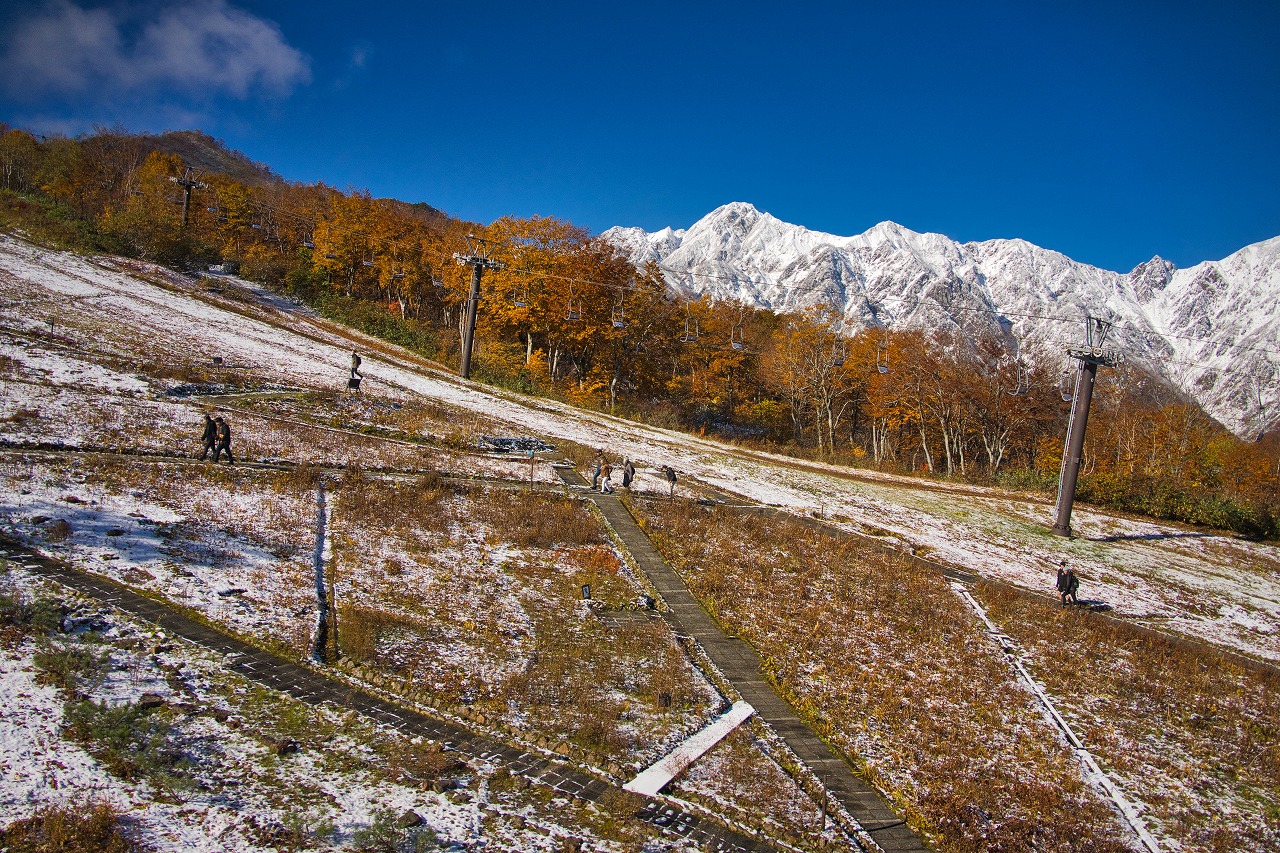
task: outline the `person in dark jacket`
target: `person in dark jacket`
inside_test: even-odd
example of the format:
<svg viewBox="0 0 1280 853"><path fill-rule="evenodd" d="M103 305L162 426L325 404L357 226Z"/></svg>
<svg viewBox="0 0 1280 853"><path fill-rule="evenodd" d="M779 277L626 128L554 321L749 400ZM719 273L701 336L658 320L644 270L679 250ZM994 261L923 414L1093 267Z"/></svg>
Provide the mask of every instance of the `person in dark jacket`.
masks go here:
<svg viewBox="0 0 1280 853"><path fill-rule="evenodd" d="M1061 560L1057 570L1057 575L1056 588L1060 595L1063 606L1067 603L1066 599L1068 584L1066 569L1067 564L1065 560Z"/></svg>
<svg viewBox="0 0 1280 853"><path fill-rule="evenodd" d="M669 485L669 497L673 498L677 479L676 473L671 465L665 465L661 469Z"/></svg>
<svg viewBox="0 0 1280 853"><path fill-rule="evenodd" d="M1079 588L1079 580L1073 568L1066 568L1067 588L1064 598L1064 604L1069 599L1071 604L1079 604L1077 596L1077 592Z"/></svg>
<svg viewBox="0 0 1280 853"><path fill-rule="evenodd" d="M215 420L217 431L217 443L213 460L216 464L222 454L225 450L229 464L234 464L234 458L231 451L231 441L232 437L229 425L220 415Z"/></svg>
<svg viewBox="0 0 1280 853"><path fill-rule="evenodd" d="M629 490L635 477L635 467L629 458L624 459L622 473L622 487Z"/></svg>
<svg viewBox="0 0 1280 853"><path fill-rule="evenodd" d="M203 449L200 458L202 460L208 459L209 454L214 453L217 442L217 425L213 418L206 412L204 415L204 428L202 436Z"/></svg>

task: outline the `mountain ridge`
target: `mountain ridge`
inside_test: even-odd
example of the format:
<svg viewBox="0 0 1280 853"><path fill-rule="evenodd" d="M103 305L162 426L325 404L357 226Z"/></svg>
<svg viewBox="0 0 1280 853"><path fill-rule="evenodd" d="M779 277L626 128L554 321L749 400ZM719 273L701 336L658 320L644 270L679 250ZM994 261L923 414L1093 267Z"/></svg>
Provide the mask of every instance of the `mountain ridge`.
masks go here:
<svg viewBox="0 0 1280 853"><path fill-rule="evenodd" d="M949 329L972 342L983 336L1000 341L1010 353L1031 363L1063 363L1065 350L1082 336L1086 315L1113 322L1113 340L1126 356L1168 382L1241 437L1254 437L1280 423L1274 411L1280 396L1280 254L1280 236L1247 246L1227 257L1182 269L1157 255L1126 273L1103 270L1018 238L960 242L933 232L917 232L888 219L849 237L814 231L780 220L746 202L731 202L710 212L687 229L610 228L601 234L640 268L652 259L662 267L669 289L683 297L733 300L786 313L822 306L834 313L845 332L871 327Z"/></svg>

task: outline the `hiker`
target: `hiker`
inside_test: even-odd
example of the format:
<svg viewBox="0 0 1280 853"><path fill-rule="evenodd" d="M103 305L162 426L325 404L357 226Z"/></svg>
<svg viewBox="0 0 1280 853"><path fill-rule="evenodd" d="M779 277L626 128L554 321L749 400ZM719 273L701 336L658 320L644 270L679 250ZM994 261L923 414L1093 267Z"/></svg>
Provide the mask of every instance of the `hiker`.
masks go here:
<svg viewBox="0 0 1280 853"><path fill-rule="evenodd" d="M213 459L215 463L219 461L221 454L225 451L229 464L234 464L234 458L230 448L232 436L228 423L220 416L215 418L217 438L217 443Z"/></svg>
<svg viewBox="0 0 1280 853"><path fill-rule="evenodd" d="M209 454L215 451L217 440L217 424L207 411L204 415L204 428L202 436L203 449L200 458L201 460L205 460Z"/></svg>
<svg viewBox="0 0 1280 853"><path fill-rule="evenodd" d="M1079 580L1073 568L1068 567L1065 572L1067 580L1067 588L1063 598L1065 604L1069 598L1071 604L1079 604L1077 593L1079 586Z"/></svg>
<svg viewBox="0 0 1280 853"><path fill-rule="evenodd" d="M677 479L676 473L670 465L664 465L661 469L669 485L669 497L673 498Z"/></svg>
<svg viewBox="0 0 1280 853"><path fill-rule="evenodd" d="M359 369L362 362L361 358L357 352L353 350L351 358L351 365L347 388L350 391L359 392L361 380L364 378Z"/></svg>
<svg viewBox="0 0 1280 853"><path fill-rule="evenodd" d="M591 490L596 490L599 486L601 471L605 463L605 457L602 447L598 451L593 463L592 473Z"/></svg>
<svg viewBox="0 0 1280 853"><path fill-rule="evenodd" d="M1068 580L1066 572L1067 562L1065 559L1060 561L1057 572L1056 588L1060 595L1062 604L1065 605L1066 601L1068 585Z"/></svg>
<svg viewBox="0 0 1280 853"><path fill-rule="evenodd" d="M630 491L635 475L635 469L634 465L628 457L624 461L622 472L622 487Z"/></svg>
<svg viewBox="0 0 1280 853"><path fill-rule="evenodd" d="M611 476L613 468L606 460L600 470L600 491L603 493L612 493L613 491L611 480Z"/></svg>

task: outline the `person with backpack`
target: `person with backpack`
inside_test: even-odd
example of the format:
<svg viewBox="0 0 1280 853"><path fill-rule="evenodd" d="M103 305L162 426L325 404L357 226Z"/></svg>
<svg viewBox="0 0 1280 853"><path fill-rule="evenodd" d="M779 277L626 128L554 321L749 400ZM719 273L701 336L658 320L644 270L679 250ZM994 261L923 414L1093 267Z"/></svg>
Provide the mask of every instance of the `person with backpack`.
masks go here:
<svg viewBox="0 0 1280 853"><path fill-rule="evenodd" d="M669 497L673 498L677 480L676 472L674 470L671 465L664 465L661 469L669 485Z"/></svg>
<svg viewBox="0 0 1280 853"><path fill-rule="evenodd" d="M231 451L231 443L232 435L229 425L223 417L219 416L215 418L217 437L217 444L213 459L215 463L219 461L221 454L225 451L228 460L228 464L234 464L234 458Z"/></svg>
<svg viewBox="0 0 1280 853"><path fill-rule="evenodd" d="M202 460L208 459L209 454L214 453L217 443L217 424L207 411L204 415L204 428L202 436L203 449L200 458Z"/></svg>
<svg viewBox="0 0 1280 853"><path fill-rule="evenodd" d="M1063 599L1065 604L1068 598L1071 604L1079 605L1077 594L1080 584L1079 580L1073 568L1068 567L1066 570L1067 584L1067 589Z"/></svg>
<svg viewBox="0 0 1280 853"><path fill-rule="evenodd" d="M1067 598L1068 580L1066 570L1067 563L1065 559L1060 561L1057 572L1056 588L1060 595L1062 606L1067 603Z"/></svg>
<svg viewBox="0 0 1280 853"><path fill-rule="evenodd" d="M635 469L634 465L628 457L624 461L622 472L622 487L630 491L635 475Z"/></svg>

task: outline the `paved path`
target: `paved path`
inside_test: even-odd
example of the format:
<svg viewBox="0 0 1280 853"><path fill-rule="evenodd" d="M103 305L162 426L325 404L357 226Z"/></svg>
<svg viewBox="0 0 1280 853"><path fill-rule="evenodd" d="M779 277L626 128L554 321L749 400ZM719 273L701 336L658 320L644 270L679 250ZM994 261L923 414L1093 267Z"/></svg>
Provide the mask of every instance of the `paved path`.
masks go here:
<svg viewBox="0 0 1280 853"><path fill-rule="evenodd" d="M137 594L110 580L86 573L64 562L53 559L0 534L0 555L43 577L49 578L86 596L157 625L169 633L226 656L229 668L254 682L285 693L312 706L326 702L349 709L394 728L409 737L422 736L470 759L504 765L514 774L578 799L597 802L619 787L570 766L407 709L330 678L323 673L269 653L195 621L161 603ZM637 819L694 842L713 853L764 853L775 849L773 845L728 829L707 818L683 810L667 801L641 797L643 804L634 815Z"/></svg>
<svg viewBox="0 0 1280 853"><path fill-rule="evenodd" d="M824 782L831 795L840 802L882 849L893 853L929 850L916 835L884 802L874 790L854 774L848 762L818 737L762 677L760 655L745 641L725 635L694 597L674 570L665 561L627 509L614 495L587 492L645 575L670 608L662 614L678 634L694 638L733 687L779 735L791 749ZM572 469L556 468L557 472L568 485L582 487L588 484Z"/></svg>

